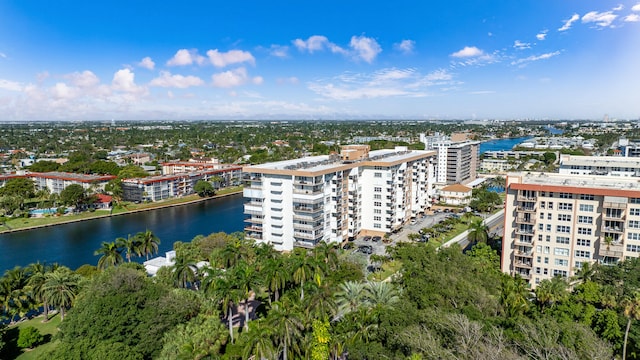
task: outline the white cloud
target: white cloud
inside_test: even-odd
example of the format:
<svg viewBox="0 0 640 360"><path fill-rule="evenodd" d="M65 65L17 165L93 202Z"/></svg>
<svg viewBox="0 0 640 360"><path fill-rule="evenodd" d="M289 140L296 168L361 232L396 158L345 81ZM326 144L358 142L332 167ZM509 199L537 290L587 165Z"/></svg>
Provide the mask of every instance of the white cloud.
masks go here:
<svg viewBox="0 0 640 360"><path fill-rule="evenodd" d="M405 54L409 54L413 53L415 46L415 41L411 40L403 40L399 43L394 44L394 48L398 51L399 51Z"/></svg>
<svg viewBox="0 0 640 360"><path fill-rule="evenodd" d="M3 89L13 91L22 91L23 87L20 83L3 79L0 79L0 89Z"/></svg>
<svg viewBox="0 0 640 360"><path fill-rule="evenodd" d="M559 31L564 31L569 30L574 22L580 19L580 16L577 14L573 14L571 18L565 21L565 22L562 27L557 30Z"/></svg>
<svg viewBox="0 0 640 360"><path fill-rule="evenodd" d="M82 88L90 88L95 86L99 84L100 82L99 78L92 72L88 70L81 72L76 72L62 76L66 79L69 79L73 85Z"/></svg>
<svg viewBox="0 0 640 360"><path fill-rule="evenodd" d="M277 44L271 45L271 46L269 50L270 55L277 57L284 58L288 56L288 52L289 48L288 46L276 45Z"/></svg>
<svg viewBox="0 0 640 360"><path fill-rule="evenodd" d="M71 87L64 83L60 82L55 84L51 89L51 94L55 100L69 100L78 97L80 93L78 88Z"/></svg>
<svg viewBox="0 0 640 360"><path fill-rule="evenodd" d="M628 14L623 20L626 22L640 22L640 15L636 14Z"/></svg>
<svg viewBox="0 0 640 360"><path fill-rule="evenodd" d="M113 76L112 85L112 89L119 91L132 94L142 94L146 92L145 88L135 84L135 74L129 69L125 68L117 71Z"/></svg>
<svg viewBox="0 0 640 360"><path fill-rule="evenodd" d="M639 3L635 5L630 9L635 12L640 12L640 3Z"/></svg>
<svg viewBox="0 0 640 360"><path fill-rule="evenodd" d="M515 40L513 47L518 50L530 49L531 48L530 43L526 43L522 42L519 40Z"/></svg>
<svg viewBox="0 0 640 360"><path fill-rule="evenodd" d="M199 65L203 65L205 58L197 53L197 50L180 49L176 53L167 63L168 66L179 66L190 65L195 63Z"/></svg>
<svg viewBox="0 0 640 360"><path fill-rule="evenodd" d="M556 52L547 53L535 56L530 56L526 58L519 59L512 62L511 65L515 65L526 66L528 63L541 60L545 60L551 58L560 54L562 52L558 51L554 51Z"/></svg>
<svg viewBox="0 0 640 360"><path fill-rule="evenodd" d="M204 85L204 81L198 77L194 76L173 75L169 72L165 71L162 71L159 77L153 79L149 84L152 86L163 87L186 88L194 86L199 86Z"/></svg>
<svg viewBox="0 0 640 360"><path fill-rule="evenodd" d="M610 11L604 12L600 12L592 11L582 16L582 23L595 23L596 26L603 27L607 27L611 26L612 22L619 16L614 14Z"/></svg>
<svg viewBox="0 0 640 360"><path fill-rule="evenodd" d="M380 46L375 39L363 36L353 36L350 42L350 46L355 52L357 57L369 63L373 61L382 50Z"/></svg>
<svg viewBox="0 0 640 360"><path fill-rule="evenodd" d="M304 52L306 51L310 53L327 49L334 53L340 53L345 55L346 51L337 45L329 41L327 37L320 35L313 35L306 40L298 39L294 40L293 43L299 51Z"/></svg>
<svg viewBox="0 0 640 360"><path fill-rule="evenodd" d="M428 74L425 78L428 81L447 81L452 79L452 75L448 71L443 69L439 69Z"/></svg>
<svg viewBox="0 0 640 360"><path fill-rule="evenodd" d="M612 9L612 11L619 11L623 9L624 9L624 5L620 4L618 6Z"/></svg>
<svg viewBox="0 0 640 360"><path fill-rule="evenodd" d="M247 62L255 66L255 59L251 53L246 51L238 50L231 50L227 52L220 52L216 49L214 50L210 50L206 53L211 63L216 67L222 68L232 64Z"/></svg>
<svg viewBox="0 0 640 360"><path fill-rule="evenodd" d="M546 38L548 30L544 30L542 31L536 35L536 38L540 41L544 41Z"/></svg>
<svg viewBox="0 0 640 360"><path fill-rule="evenodd" d="M145 68L149 70L153 70L155 66L155 64L150 57L144 57L138 64L138 66Z"/></svg>
<svg viewBox="0 0 640 360"><path fill-rule="evenodd" d="M241 68L234 69L219 73L213 74L212 77L213 87L228 88L239 86L244 84L250 81L254 84L258 85L263 82L263 78L259 76L249 79L247 71L244 67L239 67Z"/></svg>
<svg viewBox="0 0 640 360"><path fill-rule="evenodd" d="M478 48L474 46L473 47L465 46L464 48L450 55L450 56L458 58L476 57L481 56L485 53L484 52Z"/></svg>

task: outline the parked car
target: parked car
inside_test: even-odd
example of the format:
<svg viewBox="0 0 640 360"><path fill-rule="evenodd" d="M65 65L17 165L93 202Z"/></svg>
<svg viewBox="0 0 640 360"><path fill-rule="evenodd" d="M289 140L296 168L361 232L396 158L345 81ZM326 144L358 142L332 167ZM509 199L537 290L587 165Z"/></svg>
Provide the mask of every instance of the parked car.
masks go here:
<svg viewBox="0 0 640 360"><path fill-rule="evenodd" d="M358 247L358 251L365 254L372 254L373 250L373 249L371 246L367 245L362 245Z"/></svg>
<svg viewBox="0 0 640 360"><path fill-rule="evenodd" d="M382 240L382 237L378 236L374 236L372 239L373 242L378 242Z"/></svg>
<svg viewBox="0 0 640 360"><path fill-rule="evenodd" d="M365 241L370 241L371 240L371 236L366 236L362 239Z"/></svg>
<svg viewBox="0 0 640 360"><path fill-rule="evenodd" d="M346 243L343 247L344 250L348 250L353 248L353 245L349 243Z"/></svg>
<svg viewBox="0 0 640 360"><path fill-rule="evenodd" d="M415 225L417 223L416 219L411 219L410 222L411 225Z"/></svg>

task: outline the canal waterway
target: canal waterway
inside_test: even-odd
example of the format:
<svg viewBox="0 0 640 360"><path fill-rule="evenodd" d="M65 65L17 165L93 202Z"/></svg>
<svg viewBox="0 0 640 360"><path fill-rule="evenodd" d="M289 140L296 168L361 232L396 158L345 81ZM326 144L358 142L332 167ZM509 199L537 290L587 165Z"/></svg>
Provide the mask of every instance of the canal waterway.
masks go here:
<svg viewBox="0 0 640 360"><path fill-rule="evenodd" d="M92 220L4 234L0 234L0 276L5 270L18 266L24 266L37 261L49 263L58 263L74 269L84 264L96 264L99 257L93 255L95 250L99 248L104 241L110 242L119 237L126 237L148 229L160 238L159 254L163 255L167 251L171 250L175 241L189 241L198 235L206 235L220 231L230 233L243 230L243 194L229 196L191 204Z"/></svg>
<svg viewBox="0 0 640 360"><path fill-rule="evenodd" d="M502 139L498 139L486 141L480 144L480 152L481 154L487 151L501 151L512 150L513 147L531 138L530 136L526 136L528 137L523 137Z"/></svg>

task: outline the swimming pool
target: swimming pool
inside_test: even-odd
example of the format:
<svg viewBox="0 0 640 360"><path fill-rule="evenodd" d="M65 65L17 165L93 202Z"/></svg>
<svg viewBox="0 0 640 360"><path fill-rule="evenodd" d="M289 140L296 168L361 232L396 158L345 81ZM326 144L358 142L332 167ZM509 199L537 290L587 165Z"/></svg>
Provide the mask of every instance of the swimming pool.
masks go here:
<svg viewBox="0 0 640 360"><path fill-rule="evenodd" d="M48 208L46 209L38 209L30 210L29 213L31 215L48 215L54 214L57 212L57 208ZM65 208L65 213L68 213L69 211L68 207L66 210Z"/></svg>

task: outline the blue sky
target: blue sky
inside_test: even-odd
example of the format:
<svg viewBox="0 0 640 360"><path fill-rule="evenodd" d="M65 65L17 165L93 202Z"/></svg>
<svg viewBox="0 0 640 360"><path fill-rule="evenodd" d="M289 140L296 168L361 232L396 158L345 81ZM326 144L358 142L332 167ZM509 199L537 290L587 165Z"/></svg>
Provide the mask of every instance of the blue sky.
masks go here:
<svg viewBox="0 0 640 360"><path fill-rule="evenodd" d="M471 1L259 1L42 1L4 0L0 2L0 120L205 119L373 119L377 118L446 119L601 119L606 113L611 118L640 119L640 1L529 0Z"/></svg>

